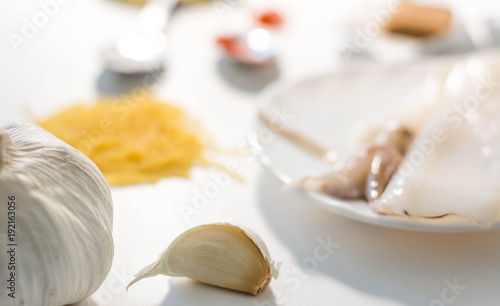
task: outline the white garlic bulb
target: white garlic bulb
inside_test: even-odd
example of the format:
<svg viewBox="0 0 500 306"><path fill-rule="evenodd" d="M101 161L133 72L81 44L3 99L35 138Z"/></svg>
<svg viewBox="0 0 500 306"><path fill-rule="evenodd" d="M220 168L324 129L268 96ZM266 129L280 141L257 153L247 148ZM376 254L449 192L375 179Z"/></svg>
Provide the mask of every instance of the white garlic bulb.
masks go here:
<svg viewBox="0 0 500 306"><path fill-rule="evenodd" d="M95 292L110 271L113 255L112 224L112 201L109 187L96 165L80 152L34 124L33 123L0 123L0 247L1 251L0 268L2 289L0 293L0 305L37 305L44 306L65 305L81 301Z"/></svg>
<svg viewBox="0 0 500 306"><path fill-rule="evenodd" d="M185 232L175 239L167 250L163 252L159 259L139 272L129 286L142 279L160 274L188 277L203 283L225 288L257 295L264 290L273 278L278 278L280 263L276 264L271 259L267 248L261 238L247 229L224 223L217 223L195 227Z"/></svg>

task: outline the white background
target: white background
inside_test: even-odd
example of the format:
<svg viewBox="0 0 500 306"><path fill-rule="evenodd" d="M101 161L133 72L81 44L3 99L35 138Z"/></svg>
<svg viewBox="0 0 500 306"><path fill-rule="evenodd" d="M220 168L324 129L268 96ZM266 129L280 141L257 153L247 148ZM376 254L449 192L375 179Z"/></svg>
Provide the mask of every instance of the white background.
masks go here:
<svg viewBox="0 0 500 306"><path fill-rule="evenodd" d="M291 191L283 191L279 182L261 167L256 160L247 155L233 157L241 167L246 183L232 182L219 190L197 214L187 217L181 211L182 206L193 206L193 193L215 182L213 170L194 169L191 179L168 178L156 184L113 188L115 215L114 222L115 256L112 270L107 280L92 297L79 305L415 305L480 305L500 305L500 231L470 234L432 234L390 229L360 223L327 212ZM340 27L364 1L245 1L227 0L179 8L168 25L169 52L165 77L155 89L156 96L183 106L199 117L221 146L236 147L245 144L246 133L254 118L260 85L272 72L242 71L221 62L213 41L217 34L244 26L246 9L272 7L281 9L287 22L282 34L279 79L294 79L321 69L333 68L343 62L337 48L341 37ZM78 101L89 101L123 83L133 84L136 78L119 79L105 71L99 53L120 31L132 25L138 8L106 0L69 1L31 38L16 51L9 43L8 33L20 33L25 18L31 19L40 9L38 3L7 0L0 3L0 120L31 120L42 117ZM125 292L125 286L139 269L155 260L158 254L181 232L196 225L215 221L223 221L245 225L255 230L266 242L274 259L283 262L280 278L259 296L255 297L199 284L186 279L160 276L142 281ZM453 1L456 15L479 16L493 12L494 5L487 1ZM323 262L314 257L320 239L334 241L338 246ZM467 289L454 294L447 290L446 281L456 281ZM438 302L444 292L451 300Z"/></svg>

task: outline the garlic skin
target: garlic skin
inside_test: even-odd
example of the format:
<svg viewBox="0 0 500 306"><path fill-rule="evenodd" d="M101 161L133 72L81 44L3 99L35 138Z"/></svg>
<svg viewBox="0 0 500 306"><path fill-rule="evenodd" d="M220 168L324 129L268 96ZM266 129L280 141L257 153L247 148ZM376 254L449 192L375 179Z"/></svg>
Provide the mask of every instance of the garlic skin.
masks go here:
<svg viewBox="0 0 500 306"><path fill-rule="evenodd" d="M81 301L95 292L105 279L111 267L113 255L112 224L112 200L109 187L101 173L94 163L80 152L34 124L9 122L0 124L0 248L2 252L0 258L1 284L5 285L9 258L5 254L5 248L9 242L7 236L7 204L9 196L15 196L15 244L15 299L8 296L4 285L0 296L0 305L39 305L44 306L65 305Z"/></svg>
<svg viewBox="0 0 500 306"><path fill-rule="evenodd" d="M257 295L267 287L273 277L278 278L280 263L276 264L270 258L268 250L261 238L249 230L226 223L211 224L198 226L185 232L175 239L169 247L162 253L157 261L147 266L136 274L136 278L129 284L127 288L139 280L161 274L173 276L187 277L200 282L220 287Z"/></svg>

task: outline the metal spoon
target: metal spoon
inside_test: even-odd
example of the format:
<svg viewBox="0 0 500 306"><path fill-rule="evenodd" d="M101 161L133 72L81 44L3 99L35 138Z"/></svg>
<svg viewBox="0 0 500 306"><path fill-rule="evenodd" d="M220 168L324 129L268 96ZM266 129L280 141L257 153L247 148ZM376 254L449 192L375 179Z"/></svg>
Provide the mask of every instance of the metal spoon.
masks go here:
<svg viewBox="0 0 500 306"><path fill-rule="evenodd" d="M164 63L167 46L167 40L163 31L169 19L171 13L178 0L150 0L140 12L138 17L136 26L133 30L123 31L119 36L114 46L104 52L103 53L107 67L111 70L115 72L130 74L135 73L143 73L158 69Z"/></svg>

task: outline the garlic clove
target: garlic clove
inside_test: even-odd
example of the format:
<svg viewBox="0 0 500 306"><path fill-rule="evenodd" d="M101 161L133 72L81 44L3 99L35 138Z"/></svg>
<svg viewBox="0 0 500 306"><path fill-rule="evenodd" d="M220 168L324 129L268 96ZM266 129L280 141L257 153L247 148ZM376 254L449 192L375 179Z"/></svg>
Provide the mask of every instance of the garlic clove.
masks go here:
<svg viewBox="0 0 500 306"><path fill-rule="evenodd" d="M250 230L225 223L217 223L195 227L185 232L175 239L169 247L162 253L157 261L147 266L137 273L136 278L129 284L127 288L139 280L161 274L173 276L187 277L200 282L220 287L257 295L266 288L272 278L277 278L279 274L278 270L281 263L276 264L270 258L268 250L261 238Z"/></svg>

